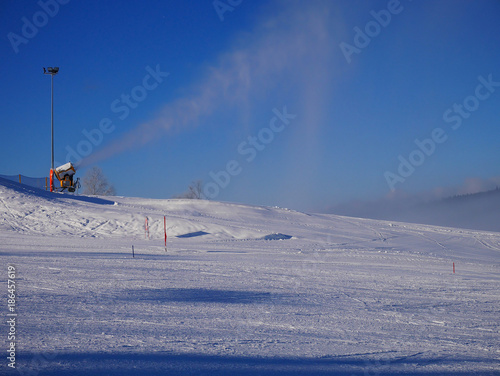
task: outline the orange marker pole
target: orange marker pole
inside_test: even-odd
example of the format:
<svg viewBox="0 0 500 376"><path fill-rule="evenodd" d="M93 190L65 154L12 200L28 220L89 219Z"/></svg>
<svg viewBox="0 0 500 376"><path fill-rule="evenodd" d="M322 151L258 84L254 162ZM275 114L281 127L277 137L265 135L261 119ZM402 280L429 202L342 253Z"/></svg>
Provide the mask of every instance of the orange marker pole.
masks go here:
<svg viewBox="0 0 500 376"><path fill-rule="evenodd" d="M53 180L54 170L52 169L50 169L50 192L53 192Z"/></svg>

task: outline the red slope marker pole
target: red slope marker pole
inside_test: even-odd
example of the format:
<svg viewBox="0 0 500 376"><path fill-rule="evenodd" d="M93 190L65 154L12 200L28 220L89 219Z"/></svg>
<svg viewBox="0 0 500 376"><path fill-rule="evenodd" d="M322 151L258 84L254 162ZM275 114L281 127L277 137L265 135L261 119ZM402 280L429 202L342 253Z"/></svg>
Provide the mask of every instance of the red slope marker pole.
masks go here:
<svg viewBox="0 0 500 376"><path fill-rule="evenodd" d="M166 224L166 216L164 216L164 231L165 247L165 252L167 252L167 239Z"/></svg>
<svg viewBox="0 0 500 376"><path fill-rule="evenodd" d="M453 273L455 273L455 265L453 261Z"/></svg>
<svg viewBox="0 0 500 376"><path fill-rule="evenodd" d="M50 169L50 192L53 192L54 184L53 185L53 180L54 170L52 169Z"/></svg>

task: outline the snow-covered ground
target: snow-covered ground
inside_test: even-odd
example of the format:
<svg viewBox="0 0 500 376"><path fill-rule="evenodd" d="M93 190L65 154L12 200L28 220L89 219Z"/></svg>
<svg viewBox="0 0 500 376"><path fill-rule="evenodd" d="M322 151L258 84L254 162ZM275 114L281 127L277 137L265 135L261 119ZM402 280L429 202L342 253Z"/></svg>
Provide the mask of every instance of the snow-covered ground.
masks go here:
<svg viewBox="0 0 500 376"><path fill-rule="evenodd" d="M7 265L16 268L16 369L9 368L5 350L0 371L4 375L272 375L500 375L499 309L500 305L500 233L496 233L304 213L283 209L194 200L160 200L118 197L98 198L48 193L1 179L0 184L0 249L4 305L1 331L7 351ZM164 249L163 216L167 216L168 250ZM150 239L145 239L144 224L146 215L150 222Z"/></svg>

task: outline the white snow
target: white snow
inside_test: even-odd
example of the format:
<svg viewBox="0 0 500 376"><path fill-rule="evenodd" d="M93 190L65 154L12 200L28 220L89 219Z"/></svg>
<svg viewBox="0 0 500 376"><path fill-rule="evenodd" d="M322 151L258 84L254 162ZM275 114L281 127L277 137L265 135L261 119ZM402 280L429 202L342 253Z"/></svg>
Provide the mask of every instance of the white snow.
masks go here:
<svg viewBox="0 0 500 376"><path fill-rule="evenodd" d="M62 178L65 176L72 176L76 173L75 172L73 165L69 162L67 163L62 165L56 168L55 170L60 176Z"/></svg>
<svg viewBox="0 0 500 376"><path fill-rule="evenodd" d="M54 194L0 179L0 247L4 283L7 278L7 264L17 267L17 371L23 375L265 375L276 374L299 375L499 375L500 363L499 309L500 297L500 233L303 213L292 210L196 200L163 200L117 197L91 197ZM167 217L168 251L164 250L163 215ZM18 374L9 369L4 355L0 374ZM146 215L149 219L151 240L145 239L144 224ZM3 283L3 297L7 295L7 284ZM206 232L182 238L178 235Z"/></svg>

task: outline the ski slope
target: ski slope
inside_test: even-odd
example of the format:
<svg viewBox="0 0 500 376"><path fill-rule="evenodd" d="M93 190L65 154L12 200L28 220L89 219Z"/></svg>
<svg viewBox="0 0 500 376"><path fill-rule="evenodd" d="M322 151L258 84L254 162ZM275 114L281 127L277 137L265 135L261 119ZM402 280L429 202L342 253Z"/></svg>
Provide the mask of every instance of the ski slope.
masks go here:
<svg viewBox="0 0 500 376"><path fill-rule="evenodd" d="M307 213L285 209L196 200L161 200L119 197L91 197L54 194L0 179L0 256L2 260L2 297L7 295L7 264L16 267L17 350L15 370L8 367L4 356L0 370L1 375L379 375L500 375L499 309L500 305L500 233L486 232ZM163 217L167 216L168 250L164 250ZM150 223L150 239L145 239L144 222L147 215ZM5 314L0 332L8 333Z"/></svg>

